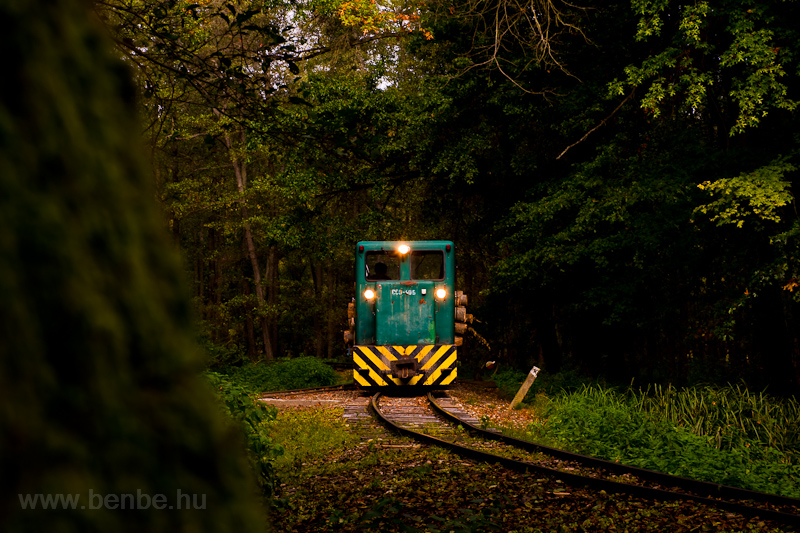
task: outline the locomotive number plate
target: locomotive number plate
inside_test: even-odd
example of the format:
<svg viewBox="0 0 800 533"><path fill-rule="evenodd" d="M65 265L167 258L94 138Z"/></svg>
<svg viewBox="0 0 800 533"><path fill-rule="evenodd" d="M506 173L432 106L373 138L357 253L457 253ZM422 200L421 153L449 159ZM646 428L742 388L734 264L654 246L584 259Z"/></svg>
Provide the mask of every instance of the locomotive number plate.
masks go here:
<svg viewBox="0 0 800 533"><path fill-rule="evenodd" d="M391 293L392 296L405 295L413 296L416 295L416 289L393 289L392 288Z"/></svg>

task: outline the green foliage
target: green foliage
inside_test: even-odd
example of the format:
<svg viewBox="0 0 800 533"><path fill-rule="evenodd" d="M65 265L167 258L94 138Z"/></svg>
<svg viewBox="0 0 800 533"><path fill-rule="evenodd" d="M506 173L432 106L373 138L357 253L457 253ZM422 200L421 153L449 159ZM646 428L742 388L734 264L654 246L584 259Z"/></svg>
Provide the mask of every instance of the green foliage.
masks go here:
<svg viewBox="0 0 800 533"><path fill-rule="evenodd" d="M206 5L148 0L131 4L112 0L97 8L109 21L123 54L137 65L157 175L174 237L185 252L204 333L214 344L240 347L250 360L303 353L333 358L344 354L340 336L351 291L352 243L360 239L450 238L458 242L458 287L467 291L479 333L516 365L537 351L553 371L571 364L590 374L627 380L631 374L686 383L692 359L736 373L746 366L757 385L778 383L787 392L797 389L794 334L798 327L800 263L791 202L797 177L780 154L794 154L797 130L793 88L797 78L798 3L775 0L608 3L585 9L563 2L534 1L536 10L519 10L502 0L496 21L476 4L315 0L297 3L244 1ZM540 32L528 25L533 11L551 23ZM215 353L213 364L238 364L234 353ZM430 28L435 40L409 29Z"/></svg>
<svg viewBox="0 0 800 533"><path fill-rule="evenodd" d="M774 449L788 457L800 454L800 404L794 399L776 399L762 392L754 394L741 384L734 387L707 386L700 388L679 389L656 386L646 391L640 391L635 397L640 410L652 419L663 420L676 427L685 427L694 434L703 437L718 449L731 450L754 446L753 455L759 450Z"/></svg>
<svg viewBox="0 0 800 533"><path fill-rule="evenodd" d="M216 392L225 413L234 420L241 424L246 439L249 459L252 469L256 475L263 494L267 497L271 497L275 489L275 470L273 465L276 459L283 455L283 448L272 440L265 428L277 418L277 409L272 406L268 406L254 398L249 390L220 374L215 372L207 371L205 375Z"/></svg>
<svg viewBox="0 0 800 533"><path fill-rule="evenodd" d="M526 378L527 373L514 369L505 369L499 370L491 379L495 382L500 390L507 396L513 398Z"/></svg>
<svg viewBox="0 0 800 533"><path fill-rule="evenodd" d="M237 346L222 346L212 343L206 337L201 337L198 342L205 352L207 356L207 367L212 370L219 371L227 367L235 367L250 363L246 357Z"/></svg>
<svg viewBox="0 0 800 533"><path fill-rule="evenodd" d="M324 457L356 445L360 439L355 433L349 430L340 410L313 409L303 410L284 410L264 426L272 441L281 444L283 453L274 463L279 476L289 476L298 474L304 462L310 464L322 460L324 469Z"/></svg>
<svg viewBox="0 0 800 533"><path fill-rule="evenodd" d="M647 87L640 106L658 118L665 105L677 103L684 112L705 111L715 104L710 99L713 86L722 85L738 108L735 120L729 131L731 135L742 133L745 129L757 126L769 112L778 109L793 111L798 103L789 97L786 83L787 70L794 58L784 47L792 43L784 40L788 35L782 27L786 2L742 2L738 3L706 1L680 4L660 1L637 1L631 4L639 18L635 39L643 42L661 40L661 45L649 53L640 66L630 65L625 68L626 80L615 80L608 85L611 93L621 95L631 88ZM709 31L713 27L724 31Z"/></svg>
<svg viewBox="0 0 800 533"><path fill-rule="evenodd" d="M713 202L696 207L694 211L712 215L711 220L719 225L733 224L741 228L748 218L778 222L782 221L778 209L792 202L793 197L789 189L791 183L783 178L785 174L796 170L795 166L791 164L784 158L779 158L771 163L754 171L731 178L724 178L713 181L705 181L697 186L717 198Z"/></svg>
<svg viewBox="0 0 800 533"><path fill-rule="evenodd" d="M664 264L673 262L677 273L696 250L690 244L696 235L685 230L691 211L695 186L688 176L697 169L683 165L697 153L696 131L672 131L670 140L657 138L631 139L622 134L614 142L601 148L593 159L575 167L572 174L532 191L529 200L520 202L511 210L505 226L509 234L505 242L514 252L497 262L493 290L508 292L511 287L525 291L547 290L576 278L581 280L580 289L574 283L559 292L560 305L582 309L599 309L608 324L620 321L643 324L642 299L652 300L658 307L672 297L662 292Z"/></svg>
<svg viewBox="0 0 800 533"><path fill-rule="evenodd" d="M798 438L798 406L796 402L780 402L763 395L753 395L739 387L676 390L655 388L652 393L628 391L625 395L608 388L586 387L578 391L551 399L546 423L529 427L529 434L581 453L676 475L794 497L800 496L800 450Z"/></svg>
<svg viewBox="0 0 800 533"><path fill-rule="evenodd" d="M629 408L624 398L612 390L589 387L551 400L550 412L547 419L547 428L551 436L566 444L572 449L579 449L581 453L616 460L627 457L641 449L651 453L654 447L651 443L654 433L654 428L641 413Z"/></svg>
<svg viewBox="0 0 800 533"><path fill-rule="evenodd" d="M270 363L247 364L231 370L231 378L237 383L253 392L261 392L297 389L332 385L336 383L337 375L331 367L315 357L298 357L298 358Z"/></svg>
<svg viewBox="0 0 800 533"><path fill-rule="evenodd" d="M489 289L500 307L514 307L508 319L524 310L529 323L518 330L518 353L540 350L552 368L574 363L587 373L626 381L633 376L659 380L666 374L675 382L686 383L692 357L712 362L729 373L758 367L747 375L755 387L779 383L782 391L797 390L796 372L791 365L798 348L790 346L797 326L796 285L798 266L797 240L790 236L796 216L791 207L797 178L793 160L780 154L794 154L795 119L766 96L753 98L768 126L748 129L748 136L732 140L728 134L741 113L731 94L752 67L750 63L720 67L713 50L727 49L732 40L720 38L726 32L744 32L746 24L767 25L774 31L773 49L759 49L786 67L785 84L795 79L794 29L783 23L797 8L790 3L768 2L743 6L713 2L642 2L633 3L634 13L618 13L622 31L631 31L639 19L641 43L626 41L619 53L602 60L606 73L626 72L629 82L617 85L613 106L588 95L591 85L577 88L557 103L556 132L578 138L590 131L594 137L573 148L569 163L532 180L527 195L511 208L502 224L496 227L503 239ZM765 309L787 319L786 326L762 335ZM610 36L597 45L609 50L614 45ZM750 22L737 19L751 7ZM603 74L589 70L597 83ZM787 232L785 241L774 238Z"/></svg>

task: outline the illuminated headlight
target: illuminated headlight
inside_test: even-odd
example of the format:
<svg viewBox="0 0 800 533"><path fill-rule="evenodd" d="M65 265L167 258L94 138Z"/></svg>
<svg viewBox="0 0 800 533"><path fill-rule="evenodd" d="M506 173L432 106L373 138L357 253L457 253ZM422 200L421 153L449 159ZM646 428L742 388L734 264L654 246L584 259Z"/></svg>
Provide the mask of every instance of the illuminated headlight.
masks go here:
<svg viewBox="0 0 800 533"><path fill-rule="evenodd" d="M401 255L405 255L406 254L410 251L410 247L407 245L403 244L398 247L398 251Z"/></svg>
<svg viewBox="0 0 800 533"><path fill-rule="evenodd" d="M373 300L375 297L375 292L371 289L366 289L364 292L364 296L366 300Z"/></svg>
<svg viewBox="0 0 800 533"><path fill-rule="evenodd" d="M441 288L437 289L436 288L435 294L438 299L445 299L446 295L447 294L445 289Z"/></svg>

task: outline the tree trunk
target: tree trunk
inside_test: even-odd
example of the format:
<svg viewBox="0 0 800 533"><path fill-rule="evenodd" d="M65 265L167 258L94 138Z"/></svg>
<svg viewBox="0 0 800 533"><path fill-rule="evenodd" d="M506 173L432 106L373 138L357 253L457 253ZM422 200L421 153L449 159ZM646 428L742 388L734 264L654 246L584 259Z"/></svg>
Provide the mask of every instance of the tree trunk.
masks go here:
<svg viewBox="0 0 800 533"><path fill-rule="evenodd" d="M239 157L234 148L230 135L226 134L223 139L229 152L239 194L240 211L242 215L244 237L248 256L251 263L257 301L257 307L262 328L262 337L264 352L264 359L273 360L274 356L265 314L266 310L265 300L260 268L252 235L247 207L244 198L246 187L246 162ZM246 141L246 133L242 130L242 142Z"/></svg>
<svg viewBox="0 0 800 533"><path fill-rule="evenodd" d="M327 337L326 341L327 347L327 357L332 360L334 356L335 341L337 330L336 318L337 314L336 312L337 308L335 304L336 286L336 279L333 262L332 260L328 265L327 274L328 290L327 305L325 310L325 314L327 318Z"/></svg>
<svg viewBox="0 0 800 533"><path fill-rule="evenodd" d="M251 292L249 282L243 278L241 283L242 287L242 293L244 297L245 307L244 311L245 317L245 329L247 345L247 354L250 360L254 363L258 361L258 356L256 347L255 332L252 307L249 303Z"/></svg>
<svg viewBox="0 0 800 533"><path fill-rule="evenodd" d="M323 358L324 342L325 337L323 327L323 318L318 310L313 316L315 347L315 354L317 358ZM323 271L321 263L317 263L312 266L312 270L314 286L315 301L320 303L323 291Z"/></svg>
<svg viewBox="0 0 800 533"><path fill-rule="evenodd" d="M209 246L206 255L212 258L209 263L209 284L207 292L208 301L205 307L205 318L211 326L210 330L212 334L212 341L216 343L220 342L220 323L218 310L222 300L221 289L221 285L222 272L221 261L216 257L216 252L220 247L220 239L218 231L213 228L209 228L207 241Z"/></svg>
<svg viewBox="0 0 800 533"><path fill-rule="evenodd" d="M279 254L275 245L270 245L268 254L266 274L267 290L266 302L269 309L275 309L278 304L278 278ZM261 317L261 322L262 330L266 332L264 342L270 346L269 359L273 359L277 351L278 325L277 320L273 317L265 313Z"/></svg>

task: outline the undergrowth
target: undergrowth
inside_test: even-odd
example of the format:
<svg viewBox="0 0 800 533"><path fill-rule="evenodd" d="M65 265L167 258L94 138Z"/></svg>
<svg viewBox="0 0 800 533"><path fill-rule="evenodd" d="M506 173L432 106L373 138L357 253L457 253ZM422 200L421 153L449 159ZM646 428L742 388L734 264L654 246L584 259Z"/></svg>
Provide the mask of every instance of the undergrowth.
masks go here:
<svg viewBox="0 0 800 533"><path fill-rule="evenodd" d="M277 418L277 409L266 405L253 398L250 391L238 384L231 381L224 375L210 371L205 374L220 400L222 410L233 420L241 425L246 441L249 461L264 495L270 498L274 493L276 476L273 464L275 460L283 454L283 448L270 437L265 429L267 424Z"/></svg>
<svg viewBox="0 0 800 533"><path fill-rule="evenodd" d="M584 386L576 391L549 397L543 412L543 423L531 424L526 431L526 438L588 455L676 475L794 497L800 497L800 449L798 442L798 406L797 401L782 401L763 394L753 394L740 387L712 387L683 389L665 388L621 392L600 386Z"/></svg>
<svg viewBox="0 0 800 533"><path fill-rule="evenodd" d="M339 409L283 411L271 425L271 435L288 450L277 469L281 480L273 516L275 531L286 533L332 532L353 533L485 533L493 532L536 533L559 531L766 531L781 531L760 522L685 501L667 502L643 501L627 496L567 486L555 478L519 473L490 464L474 464L437 447L419 446L404 438L381 432L370 426L344 427ZM347 443L348 434L358 435L357 439Z"/></svg>
<svg viewBox="0 0 800 533"><path fill-rule="evenodd" d="M531 399L538 393L544 393L550 395L575 391L590 382L572 369L555 374L550 374L546 372L540 372L530 388L526 398ZM513 368L509 368L499 371L490 377L503 394L510 398L514 397L527 377L527 373Z"/></svg>
<svg viewBox="0 0 800 533"><path fill-rule="evenodd" d="M315 357L299 357L297 358L269 363L245 364L239 367L226 367L225 372L234 381L252 392L266 392L282 390L288 390L332 385L336 383L338 375L331 367Z"/></svg>
<svg viewBox="0 0 800 533"><path fill-rule="evenodd" d="M267 422L265 428L271 438L282 446L284 453L275 460L275 467L280 475L290 475L296 473L317 460L335 451L344 449L358 443L359 437L349 429L342 415L342 409L294 409L279 413L277 417Z"/></svg>

